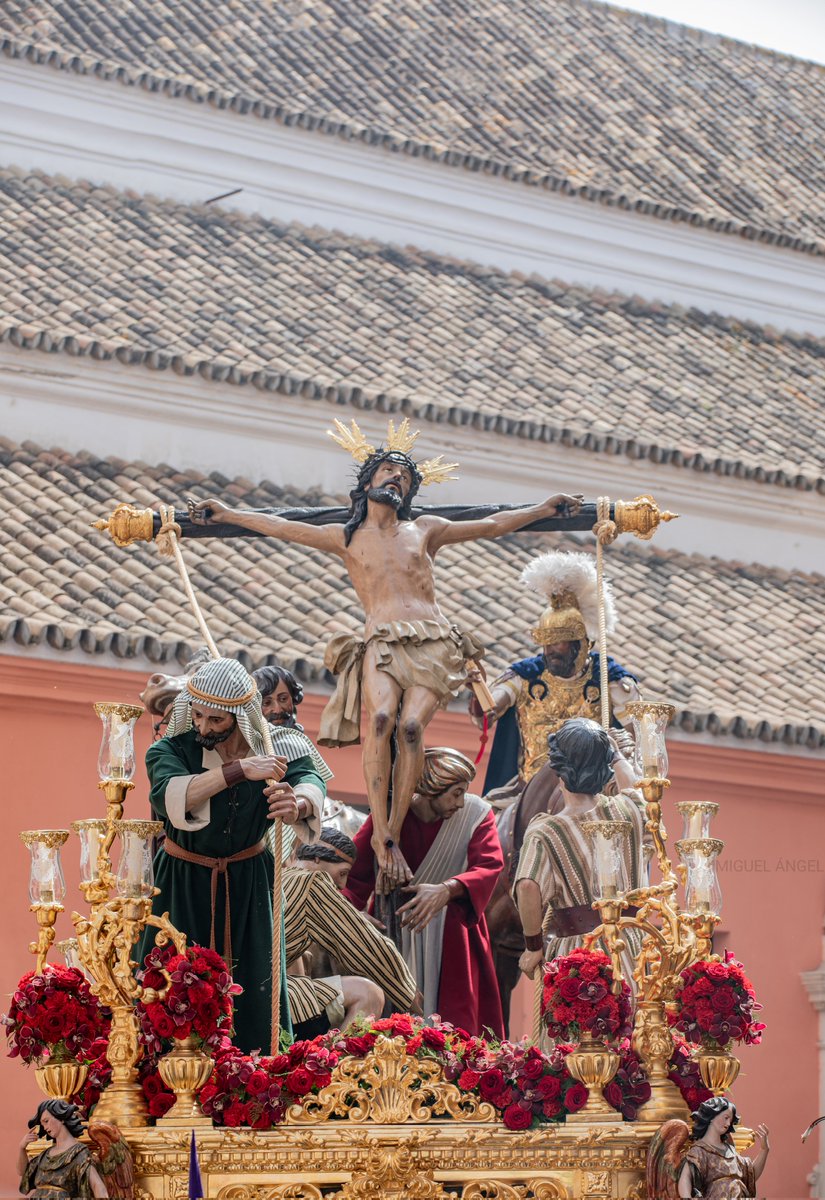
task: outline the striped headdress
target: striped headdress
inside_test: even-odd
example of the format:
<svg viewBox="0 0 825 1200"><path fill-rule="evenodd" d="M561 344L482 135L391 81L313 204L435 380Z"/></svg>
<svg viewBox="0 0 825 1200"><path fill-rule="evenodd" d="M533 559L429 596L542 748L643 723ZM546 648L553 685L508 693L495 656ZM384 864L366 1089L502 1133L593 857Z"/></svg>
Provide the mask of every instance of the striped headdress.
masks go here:
<svg viewBox="0 0 825 1200"><path fill-rule="evenodd" d="M237 660L226 658L212 659L199 668L187 681L174 703L173 711L165 736L172 737L192 729L191 704L196 703L202 707L229 713L236 717L240 729L253 754L262 756L266 753L264 737L266 722L262 712L260 693L255 680ZM274 753L291 761L306 756L312 757L319 774L326 781L332 778L333 774L310 739L299 730L283 729L269 725L269 731Z"/></svg>

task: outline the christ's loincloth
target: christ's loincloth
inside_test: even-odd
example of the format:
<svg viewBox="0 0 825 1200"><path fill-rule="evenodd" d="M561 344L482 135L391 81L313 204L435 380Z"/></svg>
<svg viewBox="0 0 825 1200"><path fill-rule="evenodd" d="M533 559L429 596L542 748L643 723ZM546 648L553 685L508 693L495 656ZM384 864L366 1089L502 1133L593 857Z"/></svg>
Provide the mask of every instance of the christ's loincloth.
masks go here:
<svg viewBox="0 0 825 1200"><path fill-rule="evenodd" d="M336 689L322 714L318 739L320 745L336 747L360 742L361 692L364 655L368 645L375 648L378 669L390 676L404 693L414 687L424 687L437 697L442 707L464 686L467 678L467 660L480 658L484 651L482 645L472 636L446 621L433 619L420 621L396 621L379 624L365 643L352 634L340 633L333 635L326 648L324 663L328 670L338 676Z"/></svg>

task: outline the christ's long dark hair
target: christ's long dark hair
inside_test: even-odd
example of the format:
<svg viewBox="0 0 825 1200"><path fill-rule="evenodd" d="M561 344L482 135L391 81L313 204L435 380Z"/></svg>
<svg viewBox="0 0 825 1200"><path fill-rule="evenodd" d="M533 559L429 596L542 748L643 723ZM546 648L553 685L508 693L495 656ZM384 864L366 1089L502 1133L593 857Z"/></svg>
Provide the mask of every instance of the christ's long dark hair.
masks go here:
<svg viewBox="0 0 825 1200"><path fill-rule="evenodd" d="M351 505L350 516L344 527L345 546L349 545L355 532L365 520L367 512L367 494L375 471L383 462L390 461L402 466L410 472L412 479L410 488L397 512L398 520L410 520L413 499L421 486L422 477L414 461L406 455L396 451L387 451L379 449L369 457L359 470L354 488L350 492Z"/></svg>
<svg viewBox="0 0 825 1200"><path fill-rule="evenodd" d="M721 1138L724 1143L732 1143L732 1132L740 1120L734 1103L724 1097L712 1097L705 1101L691 1114L693 1122L692 1139L696 1141L704 1137L712 1121L725 1111L733 1109L733 1118L726 1134Z"/></svg>

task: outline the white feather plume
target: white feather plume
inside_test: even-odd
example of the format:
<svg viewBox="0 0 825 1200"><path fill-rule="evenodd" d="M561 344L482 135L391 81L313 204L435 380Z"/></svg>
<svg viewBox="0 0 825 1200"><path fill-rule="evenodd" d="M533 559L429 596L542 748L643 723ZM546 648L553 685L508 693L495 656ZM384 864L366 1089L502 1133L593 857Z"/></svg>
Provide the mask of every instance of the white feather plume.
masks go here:
<svg viewBox="0 0 825 1200"><path fill-rule="evenodd" d="M598 599L596 566L593 556L580 552L550 551L540 555L531 560L521 573L520 580L529 588L550 600L552 596L564 591L571 591L577 598L588 637L595 642L598 637ZM605 604L606 634L612 633L616 623L615 605L611 585L605 580Z"/></svg>

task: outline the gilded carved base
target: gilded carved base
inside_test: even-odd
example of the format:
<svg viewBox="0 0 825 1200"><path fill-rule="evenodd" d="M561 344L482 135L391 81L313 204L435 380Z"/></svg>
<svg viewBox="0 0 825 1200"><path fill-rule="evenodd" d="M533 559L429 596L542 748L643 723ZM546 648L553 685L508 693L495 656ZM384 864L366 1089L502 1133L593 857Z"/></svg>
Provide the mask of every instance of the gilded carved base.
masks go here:
<svg viewBox="0 0 825 1200"><path fill-rule="evenodd" d="M500 1125L433 1119L423 1128L412 1123L381 1125L334 1120L317 1123L310 1128L294 1125L263 1132L242 1129L213 1129L196 1132L205 1194L212 1200L322 1200L459 1200L627 1200L644 1200L644 1162L651 1131L628 1123L612 1127L550 1126L527 1132L509 1132ZM155 1128L123 1131L136 1157L136 1178L142 1192L162 1200L186 1200L190 1131Z"/></svg>

